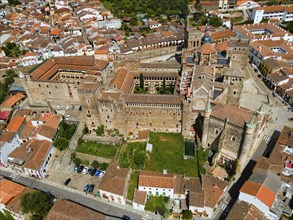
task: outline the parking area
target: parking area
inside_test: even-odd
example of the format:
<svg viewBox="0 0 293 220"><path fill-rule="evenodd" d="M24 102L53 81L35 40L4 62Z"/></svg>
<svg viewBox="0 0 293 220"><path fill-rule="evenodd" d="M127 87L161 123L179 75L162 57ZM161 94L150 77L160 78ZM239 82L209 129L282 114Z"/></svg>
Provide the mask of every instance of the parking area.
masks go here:
<svg viewBox="0 0 293 220"><path fill-rule="evenodd" d="M95 195L98 191L99 185L102 179L96 176L92 176L88 174L76 173L72 167L72 172L68 173L70 174L54 171L55 172L51 171L49 176L48 179L48 180L59 184L64 185L65 181L69 178L72 180L68 183L67 187L73 188L78 190L83 191L86 185L89 184L93 184L96 186L95 187L92 194L94 194Z"/></svg>
<svg viewBox="0 0 293 220"><path fill-rule="evenodd" d="M69 106L63 105L59 105L57 106L53 106L53 107L59 115L60 114L64 115L66 120L73 121L78 121L80 116L81 116L82 107L78 105L67 105Z"/></svg>

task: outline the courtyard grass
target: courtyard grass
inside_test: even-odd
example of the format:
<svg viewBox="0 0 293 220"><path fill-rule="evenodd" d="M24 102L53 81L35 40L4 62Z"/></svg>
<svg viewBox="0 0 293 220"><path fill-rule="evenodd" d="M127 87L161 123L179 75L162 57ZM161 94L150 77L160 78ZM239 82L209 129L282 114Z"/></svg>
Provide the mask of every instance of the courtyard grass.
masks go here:
<svg viewBox="0 0 293 220"><path fill-rule="evenodd" d="M136 171L132 172L132 173L130 177L128 189L127 198L129 200L133 200L134 196L134 191L137 187L138 189L138 183L139 173L141 172L137 171Z"/></svg>
<svg viewBox="0 0 293 220"><path fill-rule="evenodd" d="M125 147L124 151L121 155L119 159L119 163L120 167L124 168L141 169L142 169L145 161L145 157L139 158L141 155L145 155L146 142L135 142L133 143L128 143Z"/></svg>
<svg viewBox="0 0 293 220"><path fill-rule="evenodd" d="M149 159L146 159L145 164L144 170L150 170L162 172L166 168L168 172L180 174L184 174L187 176L198 176L198 171L200 169L202 174L205 172L202 166L206 158L205 156L207 153L200 152L199 155L200 159L199 160L200 168L198 169L198 165L197 158L184 160L183 157L183 137L181 134L169 133L158 133L150 132L150 141L153 145L153 149Z"/></svg>
<svg viewBox="0 0 293 220"><path fill-rule="evenodd" d="M80 143L77 149L77 152L79 152L92 155L110 159L113 159L118 148L118 146L114 145L110 145L104 144L88 141L84 141Z"/></svg>

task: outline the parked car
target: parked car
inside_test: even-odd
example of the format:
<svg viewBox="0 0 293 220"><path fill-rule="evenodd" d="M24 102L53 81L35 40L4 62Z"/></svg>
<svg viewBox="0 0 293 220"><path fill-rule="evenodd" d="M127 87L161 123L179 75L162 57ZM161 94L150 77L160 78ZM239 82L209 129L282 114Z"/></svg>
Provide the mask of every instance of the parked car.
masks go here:
<svg viewBox="0 0 293 220"><path fill-rule="evenodd" d="M88 192L89 190L90 184L87 184L84 188L84 192Z"/></svg>
<svg viewBox="0 0 293 220"><path fill-rule="evenodd" d="M89 168L87 172L87 174L91 174L91 173L93 169L94 168Z"/></svg>
<svg viewBox="0 0 293 220"><path fill-rule="evenodd" d="M72 178L68 178L64 183L65 186L66 184L66 186L70 183L71 179Z"/></svg>
<svg viewBox="0 0 293 220"><path fill-rule="evenodd" d="M84 167L83 165L80 165L77 170L77 173L81 173L83 171Z"/></svg>
<svg viewBox="0 0 293 220"><path fill-rule="evenodd" d="M97 171L96 167L95 170L94 168L90 174L92 176L94 176Z"/></svg>
<svg viewBox="0 0 293 220"><path fill-rule="evenodd" d="M102 171L102 169L101 171L100 169L96 171L95 176L99 176Z"/></svg>
<svg viewBox="0 0 293 220"><path fill-rule="evenodd" d="M122 218L124 220L132 220L132 218L126 215L123 215Z"/></svg>
<svg viewBox="0 0 293 220"><path fill-rule="evenodd" d="M66 115L65 120L69 120L70 116L71 115Z"/></svg>
<svg viewBox="0 0 293 220"><path fill-rule="evenodd" d="M94 183L93 185L92 183L89 187L88 192L91 193L92 193L95 187Z"/></svg>
<svg viewBox="0 0 293 220"><path fill-rule="evenodd" d="M103 178L104 174L105 176L105 171L101 171L98 177L101 178Z"/></svg>
<svg viewBox="0 0 293 220"><path fill-rule="evenodd" d="M58 105L57 108L59 110L63 108L64 106L62 105Z"/></svg>
<svg viewBox="0 0 293 220"><path fill-rule="evenodd" d="M254 69L255 72L258 73L258 69Z"/></svg>
<svg viewBox="0 0 293 220"><path fill-rule="evenodd" d="M75 166L74 168L74 172L77 172L78 168L78 166Z"/></svg>
<svg viewBox="0 0 293 220"><path fill-rule="evenodd" d="M72 110L74 107L71 105L69 105L65 108L68 110Z"/></svg>
<svg viewBox="0 0 293 220"><path fill-rule="evenodd" d="M82 169L82 174L87 174L88 168L89 167L84 167L83 171Z"/></svg>

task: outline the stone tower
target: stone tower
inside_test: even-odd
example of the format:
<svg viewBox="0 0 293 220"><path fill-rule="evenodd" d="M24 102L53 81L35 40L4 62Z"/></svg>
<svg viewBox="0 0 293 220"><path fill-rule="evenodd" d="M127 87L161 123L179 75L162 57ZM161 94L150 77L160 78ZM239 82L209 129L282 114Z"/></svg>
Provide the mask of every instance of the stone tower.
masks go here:
<svg viewBox="0 0 293 220"><path fill-rule="evenodd" d="M209 127L209 123L210 117L212 110L210 101L210 97L208 100L208 102L205 109L203 125L202 142L202 146L205 148L209 147L205 145L207 145L207 140Z"/></svg>
<svg viewBox="0 0 293 220"><path fill-rule="evenodd" d="M256 120L257 120L255 124L255 130L253 139L253 143L255 143L255 142L259 137L261 133L261 129L260 131L264 118L265 112L263 104L257 109L256 114ZM250 151L250 155L248 156L252 156L253 152L254 154L255 149L254 149Z"/></svg>
<svg viewBox="0 0 293 220"><path fill-rule="evenodd" d="M239 155L238 157L239 159L240 170L242 170L245 168L246 164L249 159L249 156L251 149L252 151L251 147L253 139L255 128L254 120L254 116L253 115L249 123L246 124L245 131L244 140L243 140Z"/></svg>
<svg viewBox="0 0 293 220"><path fill-rule="evenodd" d="M202 33L195 27L191 27L193 28L188 28L187 32L188 40L187 38L188 46L187 44L188 49L196 49L200 47L201 45L201 41Z"/></svg>

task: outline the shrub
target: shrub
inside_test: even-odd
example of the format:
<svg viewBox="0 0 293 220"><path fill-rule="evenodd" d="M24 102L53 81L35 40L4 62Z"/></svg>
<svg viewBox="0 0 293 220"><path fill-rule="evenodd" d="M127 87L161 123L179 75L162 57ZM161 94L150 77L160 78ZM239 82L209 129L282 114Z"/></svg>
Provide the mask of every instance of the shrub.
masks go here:
<svg viewBox="0 0 293 220"><path fill-rule="evenodd" d="M107 169L108 165L109 164L104 162L100 164L100 169L105 170Z"/></svg>
<svg viewBox="0 0 293 220"><path fill-rule="evenodd" d="M94 160L91 164L92 167L97 168L99 167L99 162L95 160L95 162Z"/></svg>
<svg viewBox="0 0 293 220"><path fill-rule="evenodd" d="M81 159L79 158L75 158L74 157L73 162L76 166L79 166L81 163Z"/></svg>
<svg viewBox="0 0 293 220"><path fill-rule="evenodd" d="M104 130L104 125L100 125L95 131L96 131L97 136L103 136L105 131Z"/></svg>
<svg viewBox="0 0 293 220"><path fill-rule="evenodd" d="M89 164L89 160L85 159L86 160L81 160L81 164L85 165L86 166L90 165Z"/></svg>

